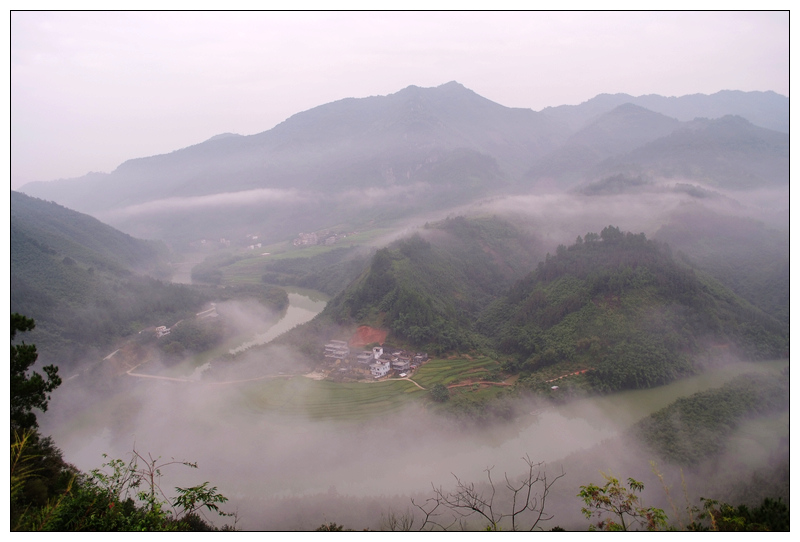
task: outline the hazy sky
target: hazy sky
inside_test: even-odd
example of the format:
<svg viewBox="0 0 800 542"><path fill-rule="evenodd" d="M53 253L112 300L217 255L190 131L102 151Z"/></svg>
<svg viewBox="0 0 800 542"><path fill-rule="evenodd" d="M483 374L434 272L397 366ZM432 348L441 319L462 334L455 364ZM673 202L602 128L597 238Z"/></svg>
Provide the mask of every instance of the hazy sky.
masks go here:
<svg viewBox="0 0 800 542"><path fill-rule="evenodd" d="M199 12L11 12L10 22L11 188L28 182L81 176L90 171L110 172L127 159L171 152L227 131L247 135L266 131L297 112L343 98L390 94L410 85L432 87L454 80L501 105L535 109L583 102L600 93L679 95L716 92L724 89L772 91L789 96L789 12L592 13L576 12L406 12L384 13L348 12Z"/></svg>

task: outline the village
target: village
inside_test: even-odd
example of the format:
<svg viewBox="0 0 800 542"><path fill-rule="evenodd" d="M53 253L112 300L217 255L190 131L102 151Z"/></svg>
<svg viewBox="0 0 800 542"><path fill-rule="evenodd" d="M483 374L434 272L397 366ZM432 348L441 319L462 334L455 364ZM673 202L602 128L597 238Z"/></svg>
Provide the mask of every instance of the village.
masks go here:
<svg viewBox="0 0 800 542"><path fill-rule="evenodd" d="M375 346L370 350L351 350L347 341L339 340L330 340L324 347L323 353L326 371L329 379L338 380L350 379L357 380L367 379L378 380L392 376L403 378L407 377L428 359L427 353L421 352L411 352L386 345L382 346Z"/></svg>

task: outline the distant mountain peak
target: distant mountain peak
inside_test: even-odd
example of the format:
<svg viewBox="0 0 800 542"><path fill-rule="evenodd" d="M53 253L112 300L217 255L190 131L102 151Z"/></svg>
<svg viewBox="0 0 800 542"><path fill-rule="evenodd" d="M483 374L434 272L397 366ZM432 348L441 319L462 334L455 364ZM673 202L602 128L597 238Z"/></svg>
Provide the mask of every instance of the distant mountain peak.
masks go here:
<svg viewBox="0 0 800 542"><path fill-rule="evenodd" d="M234 137L243 137L239 134L233 133L226 132L228 133L224 133L218 134L206 140L206 142L207 142Z"/></svg>

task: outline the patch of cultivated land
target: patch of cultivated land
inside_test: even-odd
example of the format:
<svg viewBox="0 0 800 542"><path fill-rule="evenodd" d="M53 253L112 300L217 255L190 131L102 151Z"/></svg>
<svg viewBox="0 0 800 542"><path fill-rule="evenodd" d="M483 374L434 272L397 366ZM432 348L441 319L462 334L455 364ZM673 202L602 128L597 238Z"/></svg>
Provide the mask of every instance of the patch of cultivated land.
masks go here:
<svg viewBox="0 0 800 542"><path fill-rule="evenodd" d="M222 268L223 284L254 283L260 283L265 270L265 264L269 261L296 258L308 258L340 248L355 245L370 245L374 240L393 232L388 228L381 228L361 232L343 239L338 243L331 245L319 245L294 247L291 242L283 242L249 250L244 250L239 254L245 258Z"/></svg>
<svg viewBox="0 0 800 542"><path fill-rule="evenodd" d="M289 379L266 380L245 385L242 389L242 397L248 409L255 412L271 412L320 420L345 420L364 419L389 413L426 393L410 382L401 380L367 383L337 383L313 380L308 378L297 377Z"/></svg>
<svg viewBox="0 0 800 542"><path fill-rule="evenodd" d="M434 385L440 383L448 386L469 381L475 382L487 380L492 371L501 367L496 360L487 357L465 358L437 359L432 359L421 366L412 378L425 388L429 388Z"/></svg>
<svg viewBox="0 0 800 542"><path fill-rule="evenodd" d="M222 268L223 278L222 282L227 285L231 285L243 283L252 283L261 284L261 276L264 274L266 258L270 256L262 256L259 254L244 259Z"/></svg>

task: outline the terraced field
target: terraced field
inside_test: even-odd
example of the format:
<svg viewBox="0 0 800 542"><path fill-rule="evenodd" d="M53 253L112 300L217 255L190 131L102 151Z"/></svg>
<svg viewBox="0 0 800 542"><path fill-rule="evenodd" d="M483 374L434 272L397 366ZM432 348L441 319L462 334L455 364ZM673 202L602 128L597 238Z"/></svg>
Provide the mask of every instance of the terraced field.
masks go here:
<svg viewBox="0 0 800 542"><path fill-rule="evenodd" d="M475 359L467 358L441 359L433 359L423 364L412 378L425 388L429 388L434 385L440 383L446 386L467 380L486 380L492 371L501 367L497 361L487 357L480 357Z"/></svg>

